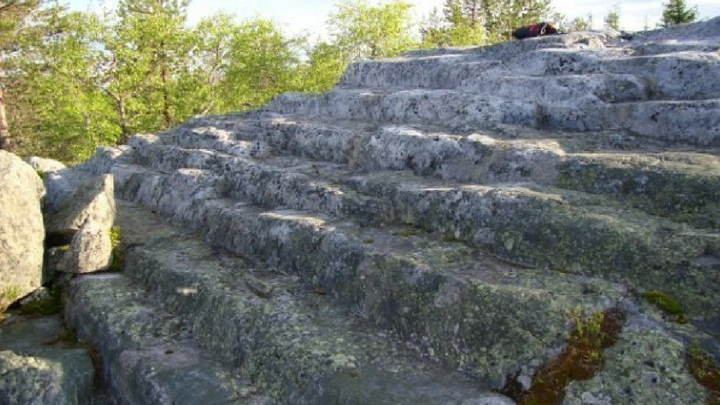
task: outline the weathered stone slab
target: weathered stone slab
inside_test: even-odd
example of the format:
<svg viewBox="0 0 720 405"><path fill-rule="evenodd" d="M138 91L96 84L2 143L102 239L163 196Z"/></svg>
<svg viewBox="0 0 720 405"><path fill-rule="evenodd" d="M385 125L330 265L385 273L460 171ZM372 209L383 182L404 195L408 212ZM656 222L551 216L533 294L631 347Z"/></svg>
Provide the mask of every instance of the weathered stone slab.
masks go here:
<svg viewBox="0 0 720 405"><path fill-rule="evenodd" d="M64 329L60 317L54 316L36 319L30 319L14 317L0 326L0 404L52 405L86 405L91 403L95 371L89 354L85 349L73 347L72 342L63 342Z"/></svg>
<svg viewBox="0 0 720 405"><path fill-rule="evenodd" d="M92 223L96 227L109 230L113 223L115 215L115 208L113 179L111 175L103 175L95 177L83 177L73 191L70 197L65 199L62 204L46 216L46 230L49 235L56 235L60 238L72 238L86 222Z"/></svg>

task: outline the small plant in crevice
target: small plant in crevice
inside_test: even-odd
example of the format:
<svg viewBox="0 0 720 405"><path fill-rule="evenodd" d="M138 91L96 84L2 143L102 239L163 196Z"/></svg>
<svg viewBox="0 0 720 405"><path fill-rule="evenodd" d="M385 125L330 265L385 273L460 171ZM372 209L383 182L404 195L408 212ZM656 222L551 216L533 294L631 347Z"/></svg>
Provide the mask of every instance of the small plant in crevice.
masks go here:
<svg viewBox="0 0 720 405"><path fill-rule="evenodd" d="M616 343L625 321L625 315L620 309L614 308L584 316L582 309L578 308L570 314L574 326L568 338L566 346L560 354L534 375L529 389L525 391L517 390L518 383L513 383L513 390L504 389L500 391L512 397L520 405L554 405L561 404L565 396L566 388L571 381L591 379L603 366L605 361L604 350Z"/></svg>
<svg viewBox="0 0 720 405"><path fill-rule="evenodd" d="M62 292L59 282L48 288L48 297L34 301L24 305L21 307L20 312L24 315L34 317L48 316L60 313L62 309L62 302L61 298Z"/></svg>
<svg viewBox="0 0 720 405"><path fill-rule="evenodd" d="M122 232L120 227L113 226L110 231L111 245L112 243L111 263L109 267L108 266L108 271L115 272L122 272L124 265L124 249L122 243Z"/></svg>
<svg viewBox="0 0 720 405"><path fill-rule="evenodd" d="M702 351L699 346L693 344L688 351L687 357L688 365L690 372L699 384L700 383L706 390L708 395L707 402L708 405L720 405L720 365L710 356Z"/></svg>
<svg viewBox="0 0 720 405"><path fill-rule="evenodd" d="M680 304L668 294L660 291L645 291L642 295L646 300L654 305L662 311L673 318L678 324L685 324L690 321L684 313Z"/></svg>
<svg viewBox="0 0 720 405"><path fill-rule="evenodd" d="M47 174L43 171L39 169L37 171L36 169L36 174L44 181L42 182L46 181L47 177Z"/></svg>

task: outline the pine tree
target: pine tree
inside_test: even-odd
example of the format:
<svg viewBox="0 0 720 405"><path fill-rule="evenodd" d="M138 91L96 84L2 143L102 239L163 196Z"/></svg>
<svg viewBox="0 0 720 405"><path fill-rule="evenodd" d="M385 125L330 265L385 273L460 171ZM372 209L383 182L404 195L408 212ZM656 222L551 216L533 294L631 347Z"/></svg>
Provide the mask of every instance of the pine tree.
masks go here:
<svg viewBox="0 0 720 405"><path fill-rule="evenodd" d="M692 22L696 20L698 11L697 6L689 8L684 0L669 0L668 3L663 3L664 9L661 24L665 27Z"/></svg>
<svg viewBox="0 0 720 405"><path fill-rule="evenodd" d="M481 24L481 16L483 5L482 0L464 0L463 11L470 24L473 28Z"/></svg>

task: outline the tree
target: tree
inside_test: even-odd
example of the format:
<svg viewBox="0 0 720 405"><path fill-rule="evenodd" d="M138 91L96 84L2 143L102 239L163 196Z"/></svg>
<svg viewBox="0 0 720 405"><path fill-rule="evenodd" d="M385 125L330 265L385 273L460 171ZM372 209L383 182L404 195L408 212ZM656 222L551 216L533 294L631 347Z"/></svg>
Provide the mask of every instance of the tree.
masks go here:
<svg viewBox="0 0 720 405"><path fill-rule="evenodd" d="M293 50L294 41L285 37L276 24L269 20L261 19L254 19L241 24L233 36L227 56L227 66L220 87L221 110L244 110L258 107L266 103L273 97L282 92L292 89L294 75L298 66L297 57Z"/></svg>
<svg viewBox="0 0 720 405"><path fill-rule="evenodd" d="M386 4L371 6L366 2L343 2L338 5L336 11L329 16L328 24L333 41L340 47L350 60L385 58L395 56L416 46L416 42L412 34L410 12L412 5L401 0L395 0Z"/></svg>
<svg viewBox="0 0 720 405"><path fill-rule="evenodd" d="M444 22L439 16L436 9L423 24L420 29L422 37L421 47L426 48L452 46L462 46L479 45L485 43L485 32L480 20L479 7L469 18L465 15L467 7L463 8L463 4L458 0L446 0L444 7ZM472 23L473 17L477 23Z"/></svg>
<svg viewBox="0 0 720 405"><path fill-rule="evenodd" d="M2 82L4 76L3 67L3 57L7 51L11 51L13 46L17 45L21 30L27 27L26 23L31 15L39 10L40 5L39 0L0 0L0 149L10 150L14 148L15 144L10 132L10 127L7 116L6 105L8 101L4 89L7 84Z"/></svg>
<svg viewBox="0 0 720 405"><path fill-rule="evenodd" d="M696 6L689 8L684 0L669 0L668 3L663 3L664 9L661 24L664 27L693 22L697 19L698 8Z"/></svg>
<svg viewBox="0 0 720 405"><path fill-rule="evenodd" d="M487 37L490 42L499 42L508 40L512 38L512 33L516 28L544 20L551 15L550 0L485 0L483 7L484 13L485 28L487 32Z"/></svg>
<svg viewBox="0 0 720 405"><path fill-rule="evenodd" d="M606 16L604 17L604 21L605 27L619 31L620 30L620 26L619 22L620 18L620 9L619 5L614 5L608 12Z"/></svg>
<svg viewBox="0 0 720 405"><path fill-rule="evenodd" d="M193 111L197 114L204 115L215 113L225 112L224 107L226 107L220 98L220 85L228 66L228 56L231 50L233 35L239 28L232 20L232 15L221 13L210 17L202 19L194 31L194 39L197 43L196 50L197 54L195 59L196 69L194 91L196 98L193 104L198 104Z"/></svg>
<svg viewBox="0 0 720 405"><path fill-rule="evenodd" d="M296 83L293 89L297 91L318 93L328 91L338 82L345 70L349 62L347 56L340 47L334 44L325 42L322 42L313 46L307 51L308 57L308 61L304 64L300 66L296 75Z"/></svg>
<svg viewBox="0 0 720 405"><path fill-rule="evenodd" d="M161 128L167 129L178 121L173 106L173 81L181 68L188 65L189 45L193 43L189 39L190 31L186 28L188 0L122 0L118 6L118 14L122 29L129 30L126 34L131 35L131 42L126 45L140 53L142 58L151 58L147 73L150 79L151 91L145 95L149 103L153 108L153 114L162 118L159 124Z"/></svg>
<svg viewBox="0 0 720 405"><path fill-rule="evenodd" d="M94 40L99 26L99 19L92 14L68 13L63 9L54 9L49 24L53 31L39 40L25 44L15 63L14 86L16 93L16 102L13 114L14 125L23 141L22 152L52 156L63 161L76 163L89 157L99 145L114 143L119 133L117 122L111 102L95 81L95 62L101 51Z"/></svg>

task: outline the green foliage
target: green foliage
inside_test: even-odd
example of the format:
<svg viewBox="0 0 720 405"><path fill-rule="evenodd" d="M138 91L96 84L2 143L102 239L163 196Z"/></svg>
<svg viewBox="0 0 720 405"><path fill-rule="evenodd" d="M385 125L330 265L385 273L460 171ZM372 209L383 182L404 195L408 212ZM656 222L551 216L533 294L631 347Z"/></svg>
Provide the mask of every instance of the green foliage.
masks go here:
<svg viewBox="0 0 720 405"><path fill-rule="evenodd" d="M664 10L663 11L663 15L661 21L662 26L666 27L681 24L693 22L697 19L698 10L696 6L692 7L688 7L687 3L683 0L670 0L666 3L663 3Z"/></svg>
<svg viewBox="0 0 720 405"><path fill-rule="evenodd" d="M115 272L121 272L124 267L124 249L122 243L122 232L120 227L114 226L111 228L110 235L112 248L111 257L111 263L109 267L108 266L108 271Z"/></svg>
<svg viewBox="0 0 720 405"><path fill-rule="evenodd" d="M413 48L417 45L412 33L410 16L411 4L401 0L396 0L388 3L372 6L364 1L351 2L347 1L340 3L335 11L329 18L328 23L331 34L335 42L351 60L364 59L372 59L392 57Z"/></svg>
<svg viewBox="0 0 720 405"><path fill-rule="evenodd" d="M482 25L478 22L473 23L474 19L465 17L459 0L447 0L445 7L445 21L440 20L436 10L420 29L422 37L421 48L428 48L454 46L463 46L480 45L486 43L485 31Z"/></svg>
<svg viewBox="0 0 720 405"><path fill-rule="evenodd" d="M610 28L616 30L620 30L620 22L619 24L620 16L620 7L616 4L609 10L607 14L604 18L604 23L606 28Z"/></svg>
<svg viewBox="0 0 720 405"><path fill-rule="evenodd" d="M220 86L221 97L227 105L222 109L249 109L256 108L266 103L276 95L292 88L293 77L298 61L292 49L292 41L287 39L271 20L256 19L245 22L238 27L232 38L228 53L228 65Z"/></svg>
<svg viewBox="0 0 720 405"><path fill-rule="evenodd" d="M348 64L359 59L392 57L417 47L460 46L478 45L507 39L516 26L535 21L549 12L549 0L446 0L443 15L434 14L421 28L422 42L418 41L411 19L411 4L402 0L373 4L363 1L346 0L338 5L327 21L331 40L310 43L307 39L287 37L273 21L256 18L237 23L232 16L221 13L201 20L196 27L189 27L187 19L188 0L120 0L116 9L101 15L73 12L57 5L48 5L39 0L0 1L0 144L12 139L19 154L48 156L73 165L91 156L98 146L124 143L132 134L167 129L196 115L217 114L257 108L284 91L325 92L337 83Z"/></svg>
<svg viewBox="0 0 720 405"><path fill-rule="evenodd" d="M317 93L328 91L338 82L350 61L350 60L340 47L332 43L322 42L310 48L308 52L309 57L307 63L300 65L297 74L294 90L306 92Z"/></svg>

